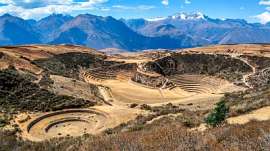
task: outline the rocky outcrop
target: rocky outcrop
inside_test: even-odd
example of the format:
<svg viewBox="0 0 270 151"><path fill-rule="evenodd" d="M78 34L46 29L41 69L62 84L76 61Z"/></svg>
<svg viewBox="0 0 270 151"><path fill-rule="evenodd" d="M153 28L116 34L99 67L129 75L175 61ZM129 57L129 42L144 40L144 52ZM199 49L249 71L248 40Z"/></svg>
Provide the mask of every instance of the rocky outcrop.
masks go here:
<svg viewBox="0 0 270 151"><path fill-rule="evenodd" d="M140 72L137 72L131 80L140 84L142 84L148 87L157 88L161 88L166 82L166 78L162 76L152 76L148 74L144 74Z"/></svg>
<svg viewBox="0 0 270 151"><path fill-rule="evenodd" d="M248 76L248 83L254 88L256 88L268 86L270 85L270 67L259 71L253 75L252 74L249 78Z"/></svg>

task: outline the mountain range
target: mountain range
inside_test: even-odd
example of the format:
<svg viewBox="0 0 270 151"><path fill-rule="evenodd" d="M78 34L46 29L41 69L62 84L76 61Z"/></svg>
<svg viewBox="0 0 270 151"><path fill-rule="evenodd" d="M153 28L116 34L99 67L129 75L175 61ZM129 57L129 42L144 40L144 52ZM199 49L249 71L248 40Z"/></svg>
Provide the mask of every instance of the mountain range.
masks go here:
<svg viewBox="0 0 270 151"><path fill-rule="evenodd" d="M213 19L201 13L180 13L172 16L147 19L116 19L112 17L105 17L88 14L82 14L75 17L61 14L53 14L40 20L25 20L21 18L7 14L0 16L0 45L44 44L70 44L83 45L89 47L98 49L111 48L117 48L132 51L147 49L159 49L157 48L168 49L183 48L215 44L255 43L270 43L270 24L248 23L247 21L240 19Z"/></svg>

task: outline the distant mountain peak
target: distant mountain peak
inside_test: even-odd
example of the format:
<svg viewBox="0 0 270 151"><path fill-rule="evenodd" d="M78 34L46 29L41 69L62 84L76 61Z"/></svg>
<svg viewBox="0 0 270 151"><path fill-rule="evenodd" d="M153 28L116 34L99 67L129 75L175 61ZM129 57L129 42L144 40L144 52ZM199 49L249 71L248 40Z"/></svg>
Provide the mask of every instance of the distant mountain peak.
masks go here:
<svg viewBox="0 0 270 151"><path fill-rule="evenodd" d="M204 19L202 20L206 19L206 17L203 13L199 12L190 13L182 12L180 13L178 13L172 16L170 16L171 19L175 19L186 20L195 20Z"/></svg>
<svg viewBox="0 0 270 151"><path fill-rule="evenodd" d="M15 18L19 19L19 17L14 16L10 14L6 13L7 14L2 14L4 15L0 16L0 18L7 18L5 19Z"/></svg>
<svg viewBox="0 0 270 151"><path fill-rule="evenodd" d="M11 14L7 13L6 13L1 16L3 17L13 17Z"/></svg>
<svg viewBox="0 0 270 151"><path fill-rule="evenodd" d="M73 17L69 15L63 14L58 14L54 13L46 17L41 19L42 20L58 19L65 19L66 20L74 18Z"/></svg>
<svg viewBox="0 0 270 151"><path fill-rule="evenodd" d="M65 14L58 14L54 13L51 15L50 16L54 17L52 16L57 17L73 17L71 15Z"/></svg>
<svg viewBox="0 0 270 151"><path fill-rule="evenodd" d="M80 14L74 18L101 18L101 16L94 15L92 14L87 13L85 14Z"/></svg>

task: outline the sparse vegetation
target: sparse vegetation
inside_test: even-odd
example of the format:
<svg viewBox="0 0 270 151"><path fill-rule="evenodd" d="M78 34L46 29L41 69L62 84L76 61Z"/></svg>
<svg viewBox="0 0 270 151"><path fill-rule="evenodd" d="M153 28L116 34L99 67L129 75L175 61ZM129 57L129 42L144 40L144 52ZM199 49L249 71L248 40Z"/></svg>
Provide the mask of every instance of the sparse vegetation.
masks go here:
<svg viewBox="0 0 270 151"><path fill-rule="evenodd" d="M39 84L40 86L46 89L47 89L53 85L54 81L50 78L50 74L45 72L41 79L40 78Z"/></svg>
<svg viewBox="0 0 270 151"><path fill-rule="evenodd" d="M143 151L147 150L152 151L169 151L173 150L186 151L203 150L201 151L214 150L249 150L256 151L269 150L270 146L269 139L270 132L269 127L270 121L261 122L253 121L244 125L229 125L208 130L204 132L188 131L184 126L177 124L170 124L152 127L151 129L143 129L139 131L131 132L123 132L118 134L94 136L88 135L76 138L70 137L58 139L54 139L37 143L17 139L11 132L0 132L0 138L1 150L6 151L31 151L35 150L42 151L63 150L76 151L92 151L98 150L102 151L119 150L134 150Z"/></svg>
<svg viewBox="0 0 270 151"><path fill-rule="evenodd" d="M50 58L42 59L33 61L32 63L35 64L43 69L44 69L50 73L51 74L60 75L73 78L79 78L79 70L81 67L86 68L92 68L99 67L102 63L103 65L103 57L89 54L83 53L64 53L66 54L55 55L54 57Z"/></svg>
<svg viewBox="0 0 270 151"><path fill-rule="evenodd" d="M270 66L270 59L269 57L255 56L248 56L242 55L241 57L246 59L259 70L261 70Z"/></svg>
<svg viewBox="0 0 270 151"><path fill-rule="evenodd" d="M0 128L5 126L10 123L9 122L8 120L10 120L6 117L7 116L3 114L2 116L0 113Z"/></svg>
<svg viewBox="0 0 270 151"><path fill-rule="evenodd" d="M21 111L43 111L60 110L70 108L76 108L92 106L96 103L95 102L87 100L73 98L73 97L54 94L45 89L41 89L38 85L23 77L14 69L9 69L0 71L0 110L8 112Z"/></svg>
<svg viewBox="0 0 270 151"><path fill-rule="evenodd" d="M245 91L230 93L225 94L224 98L223 99L230 108L229 116L236 116L242 114L270 105L270 99L269 101L270 95L270 90L269 86L267 86L265 87L257 88L252 90L252 89Z"/></svg>
<svg viewBox="0 0 270 151"><path fill-rule="evenodd" d="M200 125L202 122L203 124L203 119L205 115L208 111L196 111L196 112L185 109L184 110L182 106L177 106L169 103L169 104L161 106L152 107L148 105L144 104L140 106L141 108L142 109L150 112L150 114L146 115L138 115L136 119L120 125L113 129L108 130L109 134L113 134L118 133L125 131L137 131L144 130L148 129L149 130L156 126L165 126L169 124L175 124L184 126L189 128L193 128Z"/></svg>

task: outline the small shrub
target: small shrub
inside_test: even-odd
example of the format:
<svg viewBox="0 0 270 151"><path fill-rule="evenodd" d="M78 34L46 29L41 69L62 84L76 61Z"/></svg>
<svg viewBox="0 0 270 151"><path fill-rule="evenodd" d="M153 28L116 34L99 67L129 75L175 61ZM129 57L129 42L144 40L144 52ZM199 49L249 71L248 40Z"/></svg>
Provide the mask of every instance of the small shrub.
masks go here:
<svg viewBox="0 0 270 151"><path fill-rule="evenodd" d="M113 130L114 129L109 128L105 130L104 133L110 135L114 133Z"/></svg>
<svg viewBox="0 0 270 151"><path fill-rule="evenodd" d="M185 118L184 118L183 122L184 126L191 128L195 126L195 125L191 119Z"/></svg>
<svg viewBox="0 0 270 151"><path fill-rule="evenodd" d="M130 108L134 108L138 106L138 104L134 103L130 105Z"/></svg>
<svg viewBox="0 0 270 151"><path fill-rule="evenodd" d="M212 111L213 112L209 114L205 120L206 123L210 125L215 127L224 121L226 117L229 112L229 108L226 105L225 101L221 100L223 101L220 101L220 102L216 104L216 108Z"/></svg>
<svg viewBox="0 0 270 151"><path fill-rule="evenodd" d="M146 104L142 104L140 108L140 109L145 110L151 111L152 110L151 106L150 106Z"/></svg>
<svg viewBox="0 0 270 151"><path fill-rule="evenodd" d="M54 83L54 82L50 77L49 73L45 73L42 77L40 81L39 80L39 85L46 89L47 89L53 85Z"/></svg>
<svg viewBox="0 0 270 151"><path fill-rule="evenodd" d="M0 115L0 128L5 126L10 123L8 121L8 118L5 116Z"/></svg>

